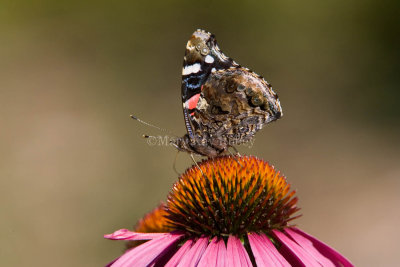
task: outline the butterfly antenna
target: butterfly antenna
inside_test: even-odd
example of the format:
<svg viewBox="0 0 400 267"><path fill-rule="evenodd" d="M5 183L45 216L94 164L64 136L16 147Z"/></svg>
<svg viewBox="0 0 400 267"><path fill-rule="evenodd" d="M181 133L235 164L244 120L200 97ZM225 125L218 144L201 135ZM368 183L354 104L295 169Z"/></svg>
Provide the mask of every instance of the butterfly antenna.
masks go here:
<svg viewBox="0 0 400 267"><path fill-rule="evenodd" d="M148 126L159 130L163 132L165 132L174 136L176 137L178 136L165 129L154 125L144 121L137 117L133 115L130 115L131 118L139 122ZM144 135L145 139L146 138L152 137L150 136Z"/></svg>
<svg viewBox="0 0 400 267"><path fill-rule="evenodd" d="M176 165L177 157L180 151L178 149L173 163L173 169L178 176L180 175L176 168Z"/></svg>

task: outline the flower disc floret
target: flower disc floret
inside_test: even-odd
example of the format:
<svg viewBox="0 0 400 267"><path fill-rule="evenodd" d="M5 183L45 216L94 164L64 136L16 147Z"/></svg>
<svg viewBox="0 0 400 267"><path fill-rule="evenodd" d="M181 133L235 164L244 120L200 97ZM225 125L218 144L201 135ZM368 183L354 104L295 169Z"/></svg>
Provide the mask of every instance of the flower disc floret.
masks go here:
<svg viewBox="0 0 400 267"><path fill-rule="evenodd" d="M270 233L274 229L283 229L294 218L293 214L297 211L297 198L284 177L275 168L264 161L252 156L238 157L225 156L206 160L189 169L181 176L174 186L169 196L166 210L167 214L167 223L172 230L180 230L193 235L225 236L232 235L240 237L250 232Z"/></svg>

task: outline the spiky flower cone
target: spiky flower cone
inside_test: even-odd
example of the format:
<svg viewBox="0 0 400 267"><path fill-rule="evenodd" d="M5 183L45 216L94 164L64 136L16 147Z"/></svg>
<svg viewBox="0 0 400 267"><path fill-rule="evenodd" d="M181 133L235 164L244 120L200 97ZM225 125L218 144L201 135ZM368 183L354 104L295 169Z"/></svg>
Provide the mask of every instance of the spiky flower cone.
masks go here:
<svg viewBox="0 0 400 267"><path fill-rule="evenodd" d="M139 222L134 233L124 228L104 237L111 239L135 241L135 246L126 251L122 256L111 262L108 266L279 266L353 266L349 261L333 249L288 223L297 217L297 199L286 180L287 179L266 162L255 157L235 157L225 156L206 160L187 170L174 185L166 203L161 205ZM144 240L150 240L144 243L138 241Z"/></svg>
<svg viewBox="0 0 400 267"><path fill-rule="evenodd" d="M259 232L268 233L274 229L282 229L287 226L289 221L293 219L293 214L300 209L296 208L297 200L294 196L295 192L290 190L290 186L282 175L266 162L253 157L239 157L235 159L227 156L201 162L198 167L191 168L185 172L174 186L168 198L167 213L167 222L171 229L180 230L199 236L205 234L212 236L223 236L234 235L240 237L250 232Z"/></svg>

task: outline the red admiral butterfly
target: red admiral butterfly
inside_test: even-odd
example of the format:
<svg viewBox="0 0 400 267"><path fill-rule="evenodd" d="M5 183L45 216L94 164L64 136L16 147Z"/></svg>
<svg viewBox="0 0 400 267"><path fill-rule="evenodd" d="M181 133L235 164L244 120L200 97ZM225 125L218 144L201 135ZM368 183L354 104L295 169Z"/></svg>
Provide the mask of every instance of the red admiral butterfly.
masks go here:
<svg viewBox="0 0 400 267"><path fill-rule="evenodd" d="M203 30L196 30L187 43L182 72L182 92L183 112L187 133L181 138L176 139L172 143L178 150L210 157L214 157L226 152L229 147L247 142L254 137L255 133L268 123L279 119L283 114L277 94L272 90L271 85L258 75L247 68L242 67L233 60L222 53L217 45L214 35Z"/></svg>

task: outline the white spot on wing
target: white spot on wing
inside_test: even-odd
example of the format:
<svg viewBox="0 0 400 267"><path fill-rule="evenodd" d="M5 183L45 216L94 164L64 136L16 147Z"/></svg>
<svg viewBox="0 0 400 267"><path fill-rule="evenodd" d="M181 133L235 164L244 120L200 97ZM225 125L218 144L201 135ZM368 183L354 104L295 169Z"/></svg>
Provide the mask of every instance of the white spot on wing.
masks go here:
<svg viewBox="0 0 400 267"><path fill-rule="evenodd" d="M213 73L216 72L216 68L212 68L211 72Z"/></svg>
<svg viewBox="0 0 400 267"><path fill-rule="evenodd" d="M201 70L201 66L200 63L194 63L196 64L185 66L182 70L182 75L188 75L190 74L199 72Z"/></svg>
<svg viewBox="0 0 400 267"><path fill-rule="evenodd" d="M212 56L208 55L205 57L205 62L210 64L214 62L214 58Z"/></svg>

